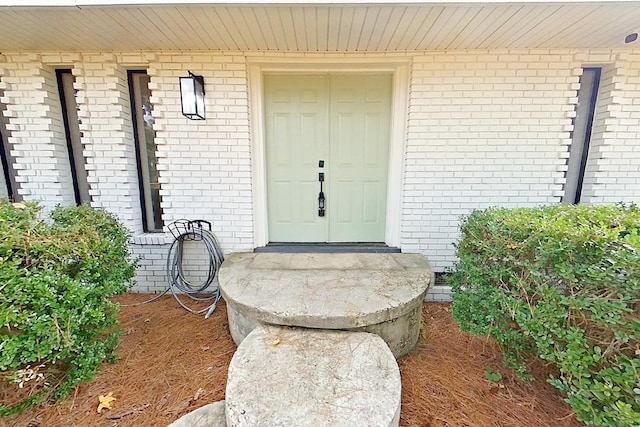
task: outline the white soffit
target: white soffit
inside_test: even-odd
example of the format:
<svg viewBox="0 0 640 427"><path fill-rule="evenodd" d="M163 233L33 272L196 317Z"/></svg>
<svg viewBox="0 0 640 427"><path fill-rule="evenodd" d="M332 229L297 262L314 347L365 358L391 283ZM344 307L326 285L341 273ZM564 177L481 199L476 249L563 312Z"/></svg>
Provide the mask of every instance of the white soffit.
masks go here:
<svg viewBox="0 0 640 427"><path fill-rule="evenodd" d="M0 52L23 51L115 51L138 50L191 51L229 50L318 51L368 51L389 52L423 50L555 48L621 48L634 46L624 44L625 35L640 31L640 2L601 1L597 2L492 2L470 1L461 3L444 0L437 3L381 1L371 4L357 1L349 2L278 3L253 1L249 4L191 0L185 2L140 0L132 2L97 0L70 0L34 1L0 0Z"/></svg>

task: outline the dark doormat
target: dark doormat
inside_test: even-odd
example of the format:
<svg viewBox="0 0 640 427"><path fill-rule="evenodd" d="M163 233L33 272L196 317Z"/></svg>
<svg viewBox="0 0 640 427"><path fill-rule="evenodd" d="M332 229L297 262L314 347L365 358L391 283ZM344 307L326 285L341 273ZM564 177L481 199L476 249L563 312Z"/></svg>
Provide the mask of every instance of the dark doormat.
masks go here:
<svg viewBox="0 0 640 427"><path fill-rule="evenodd" d="M362 243L358 242L350 243L300 243L279 242L275 243L270 243L266 246L255 248L254 252L290 253L381 253L401 253L400 249L395 247L390 247L383 243Z"/></svg>

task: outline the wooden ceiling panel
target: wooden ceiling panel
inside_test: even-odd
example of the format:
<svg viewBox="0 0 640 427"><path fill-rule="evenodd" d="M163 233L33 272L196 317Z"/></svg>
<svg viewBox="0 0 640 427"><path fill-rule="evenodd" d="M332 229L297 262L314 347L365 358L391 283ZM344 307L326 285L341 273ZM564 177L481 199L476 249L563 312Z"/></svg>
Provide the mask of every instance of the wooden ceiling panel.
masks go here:
<svg viewBox="0 0 640 427"><path fill-rule="evenodd" d="M365 20L367 15L367 9L361 8L354 8L352 22L349 28L348 41L345 51L357 51L359 48L360 42Z"/></svg>
<svg viewBox="0 0 640 427"><path fill-rule="evenodd" d="M454 16L447 26L445 26L442 43L438 48L445 49L451 49L455 43L456 39L460 38L464 34L469 31L469 26L473 27L477 25L477 22L484 22L485 28L492 25L492 21L481 21L483 7L472 6L467 8L460 8L458 16Z"/></svg>
<svg viewBox="0 0 640 427"><path fill-rule="evenodd" d="M374 49L378 51L392 51L397 50L397 41L396 37L399 38L401 29L404 22L408 21L407 8L402 8L398 7L396 8L392 8L389 18L384 26L378 29L383 33L379 44Z"/></svg>
<svg viewBox="0 0 640 427"><path fill-rule="evenodd" d="M593 11L593 7L585 8L576 8L575 6L563 5L560 9L560 13L551 14L539 22L532 28L528 32L520 34L518 38L515 38L511 41L507 43L507 47L515 47L520 40L526 40L530 46L536 48L544 46L544 40L555 39L560 44L556 47L567 47L562 45L565 41L558 35L572 22L567 19L568 16L573 17L573 22L580 22Z"/></svg>
<svg viewBox="0 0 640 427"><path fill-rule="evenodd" d="M567 46L574 46L581 45L587 33L583 28L589 28L589 37L595 40L602 40L601 44L595 47L608 48L608 40L621 41L631 32L629 29L635 29L636 32L640 32L640 22L637 15L631 10L621 18L605 22L598 16L593 16L591 24L587 27L575 29L570 33L565 34L562 39ZM640 47L640 43L635 43L636 48Z"/></svg>
<svg viewBox="0 0 640 427"><path fill-rule="evenodd" d="M422 50L424 46L428 44L427 36L430 30L434 25L435 23L439 21L445 10L445 7L434 7L428 9L429 11L423 22L417 30L415 35L407 45L408 50Z"/></svg>
<svg viewBox="0 0 640 427"><path fill-rule="evenodd" d="M106 51L149 50L184 51L229 50L316 51L392 51L525 48L624 48L624 36L640 29L640 7L633 3L579 2L557 3L449 3L435 3L322 5L318 4L238 5L205 4L145 6L45 7L0 7L0 52L17 51Z"/></svg>
<svg viewBox="0 0 640 427"><path fill-rule="evenodd" d="M477 48L481 41L483 36L494 33L500 29L504 23L508 21L520 8L516 6L512 6L498 10L497 7L481 7L476 14L463 31L458 31L456 35L451 37L451 41L447 47L449 49L459 49L464 46L472 48Z"/></svg>
<svg viewBox="0 0 640 427"><path fill-rule="evenodd" d="M520 39L522 36L535 27L542 21L553 15L561 12L562 6L554 5L535 8L522 7L515 13L494 32L486 32L482 35L487 36L479 44L479 46L499 46L506 47L510 44L515 44L514 40Z"/></svg>

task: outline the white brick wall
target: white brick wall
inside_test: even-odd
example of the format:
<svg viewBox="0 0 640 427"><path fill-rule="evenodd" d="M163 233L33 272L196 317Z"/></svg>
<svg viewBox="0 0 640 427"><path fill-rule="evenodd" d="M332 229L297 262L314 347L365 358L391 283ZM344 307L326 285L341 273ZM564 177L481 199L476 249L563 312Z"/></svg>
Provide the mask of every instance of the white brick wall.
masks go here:
<svg viewBox="0 0 640 427"><path fill-rule="evenodd" d="M158 235L157 240L167 241L167 243L151 243L136 244L132 245L132 251L134 255L139 258L139 265L134 290L140 292L160 292L166 289L168 285L168 281L166 272L167 264L167 258L172 241L172 237L162 238ZM200 240L195 242L185 242L184 247L184 254L183 267L186 280L197 286L205 282L207 278L209 263L208 253L204 245ZM150 241L146 236L142 239L137 239L138 241L143 240Z"/></svg>
<svg viewBox="0 0 640 427"><path fill-rule="evenodd" d="M432 286L429 290L428 294L426 296L425 301L442 302L447 301L451 301L452 297L452 289L448 286Z"/></svg>
<svg viewBox="0 0 640 427"><path fill-rule="evenodd" d="M559 202L562 191L578 78L573 71L575 66L573 55L562 52L536 51L506 51L502 52L443 52L431 53L415 58L412 73L405 171L402 228L402 251L425 253L435 271L441 272L455 261L453 243L458 235L459 217L475 209L493 206L530 206Z"/></svg>
<svg viewBox="0 0 640 427"><path fill-rule="evenodd" d="M593 52L514 50L375 54L367 56L413 58L409 95L400 247L405 251L424 253L438 273L453 264L460 215L489 206L530 206L559 202L562 193L580 73L583 66L605 65L595 136L585 184L585 201L593 203L640 200L640 51L619 52L603 51ZM142 257L135 290L156 292L166 287L165 266L170 234L143 234L126 70L143 69L150 75L164 224L181 218L210 220L226 254L254 248L250 133L246 56L284 57L278 52L132 53L32 54L6 54L0 60L0 83L13 134L10 141L16 154L23 191L30 198L44 198L47 204L68 203L72 194L64 148L53 69L58 66L73 68L92 204L115 212L135 236L132 252ZM207 121L190 121L180 115L178 79L189 71L205 76ZM205 253L189 247L191 272L202 269ZM449 289L439 286L430 293L430 300L448 299ZM293 58L323 58L317 54L284 55ZM40 157L26 156L34 149Z"/></svg>
<svg viewBox="0 0 640 427"><path fill-rule="evenodd" d="M166 255L169 249L169 245L142 245L138 244L132 246L132 251L135 256L139 258L139 266L137 270L136 281L135 285L133 289L138 292L160 292L167 288L166 263Z"/></svg>
<svg viewBox="0 0 640 427"><path fill-rule="evenodd" d="M40 201L46 211L58 204L68 205L75 203L70 167L54 68L42 62L41 56L37 54L12 54L5 57L3 81L4 85L4 96L0 100L6 107L5 116L9 119L5 129L9 132L8 142L11 148L10 154L15 158L16 180L19 184L18 194L26 200Z"/></svg>
<svg viewBox="0 0 640 427"><path fill-rule="evenodd" d="M252 206L248 101L245 57L241 54L193 54L159 53L148 65L155 124L161 203L165 226L178 219L203 219L212 223L213 231L219 240L225 254L235 251L249 251L253 249L253 215ZM156 291L166 288L165 265L169 245L134 245L134 251L144 256L143 267L139 269L137 289ZM188 71L204 76L207 121L192 121L182 117L179 95L179 77L188 75ZM186 246L185 269L189 279L199 282L205 279L202 272L207 265L207 254L197 242ZM146 242L149 237L140 237L137 241ZM170 235L166 241L173 241Z"/></svg>
<svg viewBox="0 0 640 427"><path fill-rule="evenodd" d="M158 164L160 177L163 217L166 224L178 219L204 219L213 223L213 230L226 252L253 249L253 222L251 183L251 165L249 131L248 96L245 56L241 54L200 54L180 55L174 54L158 54L157 60L151 63L148 71L151 77L152 102L154 110ZM182 116L179 95L179 77L187 75L189 71L203 76L205 84L207 121L191 121Z"/></svg>
<svg viewBox="0 0 640 427"><path fill-rule="evenodd" d="M602 72L586 171L583 193L583 202L588 203L602 203L631 202L640 200L640 54L619 53L600 58L596 64L602 64ZM584 60L588 62L596 62L588 54Z"/></svg>
<svg viewBox="0 0 640 427"><path fill-rule="evenodd" d="M80 121L81 141L84 148L91 205L98 208L103 208L116 214L133 233L140 233L142 229L142 215L141 211L133 132L126 67L118 62L118 58L113 54L84 54L80 60L73 64L72 72L75 77L76 98L79 110L78 117Z"/></svg>

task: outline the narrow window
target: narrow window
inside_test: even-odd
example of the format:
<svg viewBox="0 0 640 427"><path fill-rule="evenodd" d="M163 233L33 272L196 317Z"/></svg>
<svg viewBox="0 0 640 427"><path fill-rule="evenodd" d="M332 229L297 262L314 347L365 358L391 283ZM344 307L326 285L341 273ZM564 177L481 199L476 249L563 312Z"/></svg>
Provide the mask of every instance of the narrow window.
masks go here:
<svg viewBox="0 0 640 427"><path fill-rule="evenodd" d="M4 182L4 186L0 190L0 197L8 198L9 200L13 200L13 186L11 180L11 176L9 168L9 161L8 157L9 155L8 150L3 133L3 129L0 129L0 160L3 174Z"/></svg>
<svg viewBox="0 0 640 427"><path fill-rule="evenodd" d="M0 185L0 197L3 197L13 201L18 201L22 199L17 192L17 188L18 188L16 179L15 160L11 154L11 152L8 140L9 135L6 128L7 120L3 113L5 106L0 103L0 163L2 175L4 183ZM3 91L0 91L0 98L4 96Z"/></svg>
<svg viewBox="0 0 640 427"><path fill-rule="evenodd" d="M585 171L586 166L596 106L598 89L600 82L601 68L584 68L580 81L580 87L578 93L578 100L576 108L576 116L574 120L574 126L566 176L566 181L564 189L563 203L575 204L580 202Z"/></svg>
<svg viewBox="0 0 640 427"><path fill-rule="evenodd" d="M149 76L143 71L129 70L128 75L134 132L140 192L141 205L143 213L143 226L145 232L161 232L163 227L160 192L159 176L157 168L156 147L154 140L155 133L153 129L152 104L150 103Z"/></svg>
<svg viewBox="0 0 640 427"><path fill-rule="evenodd" d="M57 69L56 74L66 139L75 199L77 204L86 203L90 203L89 187L87 177L86 165L81 139L75 94L74 83L75 79L70 69Z"/></svg>

